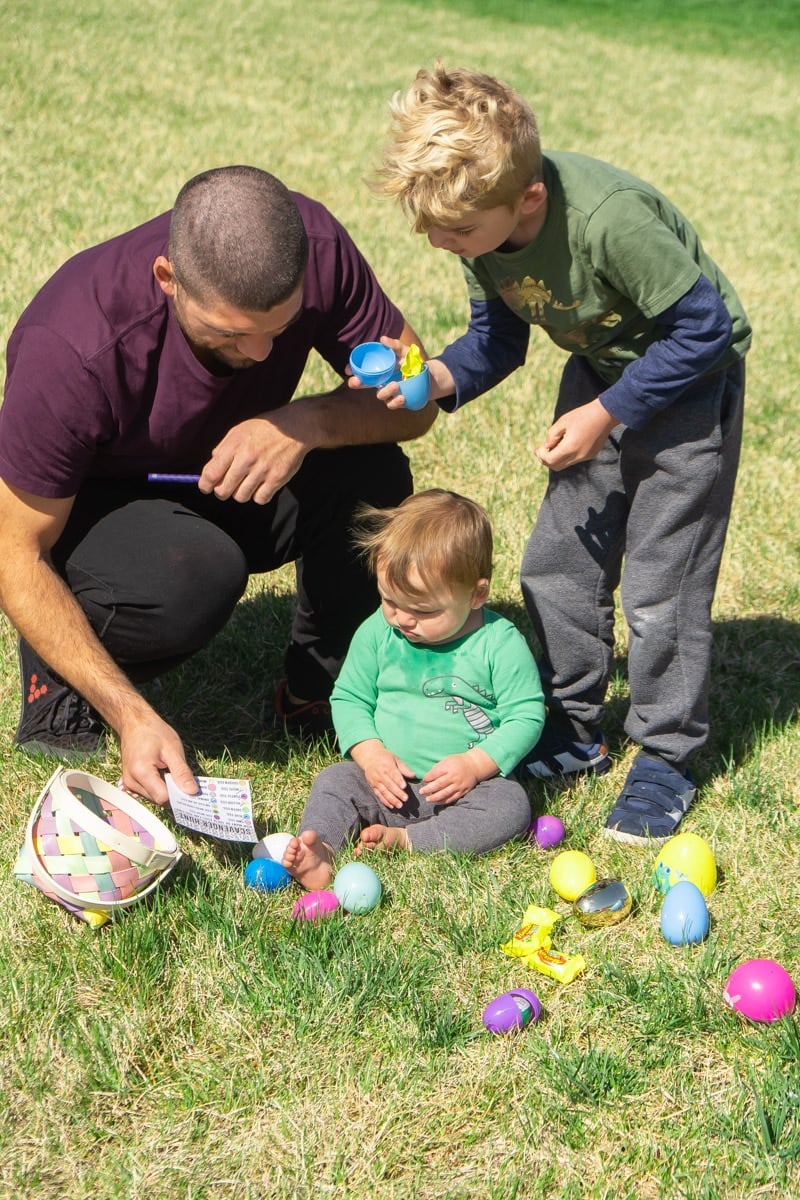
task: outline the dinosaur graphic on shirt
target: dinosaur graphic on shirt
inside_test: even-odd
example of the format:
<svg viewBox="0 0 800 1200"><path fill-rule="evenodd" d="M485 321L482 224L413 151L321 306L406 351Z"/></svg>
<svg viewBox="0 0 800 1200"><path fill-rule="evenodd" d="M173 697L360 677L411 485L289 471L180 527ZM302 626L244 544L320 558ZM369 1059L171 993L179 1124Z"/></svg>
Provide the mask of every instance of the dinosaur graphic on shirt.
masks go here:
<svg viewBox="0 0 800 1200"><path fill-rule="evenodd" d="M478 741L487 738L495 729L481 702L494 702L494 697L455 675L442 675L428 680L423 684L422 691L425 696L431 698L445 698L445 710L462 715Z"/></svg>

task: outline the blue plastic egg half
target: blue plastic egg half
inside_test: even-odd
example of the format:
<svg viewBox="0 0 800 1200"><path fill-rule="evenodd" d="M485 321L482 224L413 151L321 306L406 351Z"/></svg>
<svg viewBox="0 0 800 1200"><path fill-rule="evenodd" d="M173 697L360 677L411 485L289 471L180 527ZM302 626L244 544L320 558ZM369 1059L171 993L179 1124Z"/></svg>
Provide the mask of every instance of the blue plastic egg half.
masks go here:
<svg viewBox="0 0 800 1200"><path fill-rule="evenodd" d="M292 881L292 877L282 864L270 858L257 858L247 863L244 872L244 880L247 885L259 891L267 892L280 890L288 886Z"/></svg>
<svg viewBox="0 0 800 1200"><path fill-rule="evenodd" d="M673 945L694 944L704 940L709 930L709 913L703 893L695 884L687 880L683 880L674 884L667 893L661 906L660 919L661 932L666 940Z"/></svg>

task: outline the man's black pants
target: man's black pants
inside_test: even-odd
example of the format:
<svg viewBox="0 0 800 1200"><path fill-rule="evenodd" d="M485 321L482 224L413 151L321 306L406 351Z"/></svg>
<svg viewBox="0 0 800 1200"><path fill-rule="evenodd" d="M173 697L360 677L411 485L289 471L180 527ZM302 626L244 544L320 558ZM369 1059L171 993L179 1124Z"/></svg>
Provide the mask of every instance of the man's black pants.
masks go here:
<svg viewBox="0 0 800 1200"><path fill-rule="evenodd" d="M355 628L375 609L378 601L375 583L351 543L354 512L362 501L377 507L395 506L411 493L413 484L408 459L396 444L310 452L294 478L265 506L205 496L193 485L170 485L133 482L93 481L80 490L67 525L53 552L53 564L66 580L105 648L135 682L153 678L202 649L227 622L252 573L269 572L291 561L296 564L297 604L285 666L291 692L311 700L328 697Z"/></svg>

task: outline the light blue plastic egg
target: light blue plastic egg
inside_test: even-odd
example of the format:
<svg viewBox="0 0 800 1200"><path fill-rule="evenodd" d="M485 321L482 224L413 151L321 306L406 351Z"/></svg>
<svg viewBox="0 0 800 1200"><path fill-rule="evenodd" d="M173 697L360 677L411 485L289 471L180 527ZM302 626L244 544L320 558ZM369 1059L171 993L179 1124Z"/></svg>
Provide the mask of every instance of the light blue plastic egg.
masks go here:
<svg viewBox="0 0 800 1200"><path fill-rule="evenodd" d="M697 885L686 879L673 885L667 893L661 906L660 919L661 932L666 940L673 945L694 944L701 941L707 936L709 929L709 914L705 899Z"/></svg>
<svg viewBox="0 0 800 1200"><path fill-rule="evenodd" d="M353 913L366 913L375 907L381 899L382 885L376 873L369 867L361 863L352 862L344 866L337 872L333 882L333 892L344 909Z"/></svg>

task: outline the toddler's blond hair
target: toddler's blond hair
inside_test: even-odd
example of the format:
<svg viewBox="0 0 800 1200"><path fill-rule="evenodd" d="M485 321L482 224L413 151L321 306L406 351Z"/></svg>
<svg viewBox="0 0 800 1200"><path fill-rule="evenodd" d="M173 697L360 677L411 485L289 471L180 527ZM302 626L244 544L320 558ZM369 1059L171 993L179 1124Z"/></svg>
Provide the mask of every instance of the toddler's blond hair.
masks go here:
<svg viewBox="0 0 800 1200"><path fill-rule="evenodd" d="M353 539L374 574L380 568L389 583L408 595L417 597L424 594L410 577L413 569L427 592L443 584L452 590L458 587L474 588L480 579L490 580L492 571L493 535L488 515L479 504L456 493L442 489L429 489L412 495L395 508L377 509L363 505L357 513L359 524Z"/></svg>
<svg viewBox="0 0 800 1200"><path fill-rule="evenodd" d="M455 225L470 211L480 211L503 205L512 207L528 184L541 180L542 160L536 119L530 107L512 88L491 76L461 68L447 71L439 59L433 71L421 69L407 92L397 92L390 103L391 134L373 184L374 190L397 199L416 232Z"/></svg>

